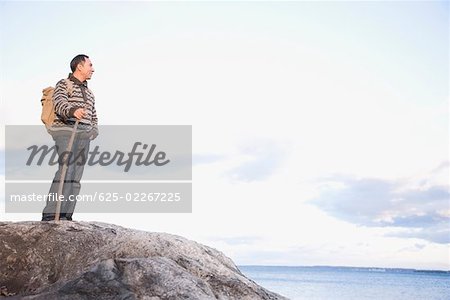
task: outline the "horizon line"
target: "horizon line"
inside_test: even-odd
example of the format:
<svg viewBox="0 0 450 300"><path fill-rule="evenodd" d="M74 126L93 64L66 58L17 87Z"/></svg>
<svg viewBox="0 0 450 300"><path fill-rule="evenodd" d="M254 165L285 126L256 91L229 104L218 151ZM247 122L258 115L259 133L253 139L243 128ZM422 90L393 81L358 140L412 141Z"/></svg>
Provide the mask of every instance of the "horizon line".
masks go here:
<svg viewBox="0 0 450 300"><path fill-rule="evenodd" d="M235 264L239 267L274 267L297 268L335 268L356 269L360 269L385 270L393 270L408 271L436 273L450 273L450 266L448 270L442 269L419 269L415 268L395 267L377 267L371 266L373 267L363 266L345 266L341 265L337 266L327 265L271 265L239 264Z"/></svg>

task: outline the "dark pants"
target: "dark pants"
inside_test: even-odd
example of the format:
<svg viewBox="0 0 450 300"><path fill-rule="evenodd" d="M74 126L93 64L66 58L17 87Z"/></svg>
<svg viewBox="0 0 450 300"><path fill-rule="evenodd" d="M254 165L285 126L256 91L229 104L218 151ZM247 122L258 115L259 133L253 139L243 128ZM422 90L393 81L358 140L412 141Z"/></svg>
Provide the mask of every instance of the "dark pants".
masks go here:
<svg viewBox="0 0 450 300"><path fill-rule="evenodd" d="M68 165L64 181L62 194L64 197L61 203L60 218L63 219L71 220L75 208L76 202L75 196L79 195L81 186L80 181L82 177L84 166L88 157L90 140L85 134L76 134L71 151L69 156ZM59 159L59 165L58 170L55 174L49 193L57 194L59 187L61 174L64 162L62 156L66 153L69 140L71 135L71 131L65 131L52 134L55 144ZM43 216L42 220L53 220L55 216L57 203L58 202L54 201L57 197L48 197L46 205L43 211Z"/></svg>

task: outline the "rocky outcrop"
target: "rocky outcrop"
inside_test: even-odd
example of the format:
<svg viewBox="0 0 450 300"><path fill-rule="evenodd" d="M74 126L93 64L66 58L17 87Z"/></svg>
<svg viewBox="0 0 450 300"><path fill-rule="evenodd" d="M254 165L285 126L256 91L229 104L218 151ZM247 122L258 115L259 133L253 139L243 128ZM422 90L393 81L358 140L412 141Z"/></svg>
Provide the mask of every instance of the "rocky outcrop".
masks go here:
<svg viewBox="0 0 450 300"><path fill-rule="evenodd" d="M243 275L230 259L214 249L175 235L138 231L109 224L94 222L33 222L0 222L0 282L6 299L145 299L153 300L162 299L286 299L261 287Z"/></svg>

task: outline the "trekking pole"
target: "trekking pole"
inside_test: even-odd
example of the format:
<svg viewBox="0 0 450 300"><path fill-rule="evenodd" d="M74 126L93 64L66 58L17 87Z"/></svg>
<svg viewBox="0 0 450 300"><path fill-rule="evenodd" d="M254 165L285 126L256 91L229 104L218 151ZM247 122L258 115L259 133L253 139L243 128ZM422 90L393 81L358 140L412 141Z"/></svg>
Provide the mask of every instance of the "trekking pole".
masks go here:
<svg viewBox="0 0 450 300"><path fill-rule="evenodd" d="M61 203L59 198L63 191L63 187L68 166L68 162L67 162L70 151L71 152L76 132L77 127L79 123L79 119L77 119L74 125L70 139L66 150L63 156L63 166L61 170L59 185L58 189L58 193L55 217L55 221L59 221L60 217Z"/></svg>

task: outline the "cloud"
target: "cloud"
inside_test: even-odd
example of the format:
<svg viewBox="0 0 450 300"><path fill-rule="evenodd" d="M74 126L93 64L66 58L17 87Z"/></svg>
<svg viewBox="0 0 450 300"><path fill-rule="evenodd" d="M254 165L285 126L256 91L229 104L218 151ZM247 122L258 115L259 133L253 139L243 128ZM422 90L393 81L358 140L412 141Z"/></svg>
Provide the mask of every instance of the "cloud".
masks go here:
<svg viewBox="0 0 450 300"><path fill-rule="evenodd" d="M449 166L450 168L450 161L445 161L443 162L437 167L433 170L432 171L431 173L434 174L444 171L448 172Z"/></svg>
<svg viewBox="0 0 450 300"><path fill-rule="evenodd" d="M450 243L450 236L449 221L443 222L433 226L417 229L407 229L403 232L392 234L387 234L387 236L399 237L408 238L418 238L442 244L446 244Z"/></svg>
<svg viewBox="0 0 450 300"><path fill-rule="evenodd" d="M206 164L214 163L225 159L225 157L224 155L214 154L193 154L192 157L192 163L193 165Z"/></svg>
<svg viewBox="0 0 450 300"><path fill-rule="evenodd" d="M429 180L421 180L419 185L406 181L400 181L366 178L354 178L347 176L334 176L321 180L321 191L320 196L313 200L312 203L332 216L358 225L374 227L393 227L404 228L403 232L392 234L390 236L419 238L438 243L450 243L450 193L448 185L423 185ZM442 164L438 169L448 168L448 164ZM429 174L433 175L437 168Z"/></svg>
<svg viewBox="0 0 450 300"><path fill-rule="evenodd" d="M265 180L271 176L283 163L288 153L288 147L284 144L274 140L260 140L251 142L250 144L241 148L239 154L246 158L241 164L233 168L225 174L234 180L248 182Z"/></svg>
<svg viewBox="0 0 450 300"><path fill-rule="evenodd" d="M235 246L240 245L251 245L263 240L263 238L259 236L237 236L233 237L223 237L219 238L215 237L212 237L208 240L223 242L229 245Z"/></svg>

